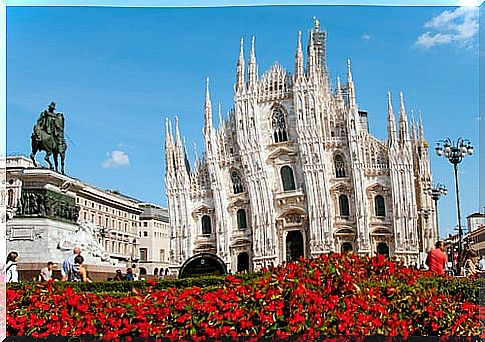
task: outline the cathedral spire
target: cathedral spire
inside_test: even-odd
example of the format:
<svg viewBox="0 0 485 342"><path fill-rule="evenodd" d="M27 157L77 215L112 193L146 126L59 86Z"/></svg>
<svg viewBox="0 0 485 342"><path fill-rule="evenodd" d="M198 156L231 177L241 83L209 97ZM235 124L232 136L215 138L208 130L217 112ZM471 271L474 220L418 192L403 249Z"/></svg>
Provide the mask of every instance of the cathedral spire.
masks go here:
<svg viewBox="0 0 485 342"><path fill-rule="evenodd" d="M241 37L240 44L240 50L239 59L237 65L237 74L236 91L239 91L243 89L245 81L245 69L244 53L243 49L244 41L243 37Z"/></svg>
<svg viewBox="0 0 485 342"><path fill-rule="evenodd" d="M387 123L388 129L388 145L391 146L395 144L396 140L396 128L395 117L394 117L392 105L391 100L391 94L392 93L388 92L388 125Z"/></svg>
<svg viewBox="0 0 485 342"><path fill-rule="evenodd" d="M309 76L316 75L316 55L315 51L313 35L311 31L308 47L308 57L307 66L308 74Z"/></svg>
<svg viewBox="0 0 485 342"><path fill-rule="evenodd" d="M301 40L301 31L299 31L297 43L297 50L295 58L295 73L296 79L301 79L303 76L303 56Z"/></svg>
<svg viewBox="0 0 485 342"><path fill-rule="evenodd" d="M399 135L398 137L400 142L404 142L409 140L409 133L407 117L403 98L403 93L401 90L400 95L400 102L399 123Z"/></svg>
<svg viewBox="0 0 485 342"><path fill-rule="evenodd" d="M419 111L419 115L418 130L418 138L420 143L427 147L428 144L427 143L424 134L424 130L422 120L422 115L421 111Z"/></svg>
<svg viewBox="0 0 485 342"><path fill-rule="evenodd" d="M185 135L183 138L183 142L184 148L183 146L184 156L184 162L186 169L187 173L190 174L190 163L188 157L188 153L187 148Z"/></svg>
<svg viewBox="0 0 485 342"><path fill-rule="evenodd" d="M176 146L181 148L181 142L179 130L179 125L178 116L175 116L175 128L176 138L175 142Z"/></svg>
<svg viewBox="0 0 485 342"><path fill-rule="evenodd" d="M197 146L195 141L193 144L194 161L194 170L198 170L197 169L199 165L199 160L197 150Z"/></svg>
<svg viewBox="0 0 485 342"><path fill-rule="evenodd" d="M414 115L414 111L415 110L411 109L411 119L410 136L412 141L414 142L417 138L416 132L416 128Z"/></svg>
<svg viewBox="0 0 485 342"><path fill-rule="evenodd" d="M204 114L205 120L205 128L207 129L211 129L212 127L212 107L210 98L209 83L209 79L207 76L206 80L206 84L205 101L205 116Z"/></svg>
<svg viewBox="0 0 485 342"><path fill-rule="evenodd" d="M176 134L175 147L175 152L177 168L180 172L182 166L185 162L184 161L185 158L183 150L183 146L182 141L180 136L178 120L178 116L176 116L175 119L175 123L176 125L175 130Z"/></svg>
<svg viewBox="0 0 485 342"><path fill-rule="evenodd" d="M169 146L172 147L173 143L173 139L171 127L170 122L167 116L165 121L166 129L166 150L168 145Z"/></svg>
<svg viewBox="0 0 485 342"><path fill-rule="evenodd" d="M219 119L218 126L219 130L222 130L224 125L223 126L222 109L220 101L218 104L218 121Z"/></svg>
<svg viewBox="0 0 485 342"><path fill-rule="evenodd" d="M355 91L352 74L351 69L351 63L350 59L347 59L347 75L348 97L348 101L350 108L355 107Z"/></svg>
<svg viewBox="0 0 485 342"><path fill-rule="evenodd" d="M257 77L257 70L255 52L255 38L253 35L252 40L251 49L249 62L248 65L248 79L250 86L256 87Z"/></svg>
<svg viewBox="0 0 485 342"><path fill-rule="evenodd" d="M167 116L166 119L166 130L165 151L166 170L167 170L166 176L168 177L170 176L172 171L175 167L174 162L174 156L173 152L174 148L172 132L171 125L169 120Z"/></svg>
<svg viewBox="0 0 485 342"><path fill-rule="evenodd" d="M344 102L343 96L342 93L340 77L337 77L337 83L336 96L338 103L343 104Z"/></svg>

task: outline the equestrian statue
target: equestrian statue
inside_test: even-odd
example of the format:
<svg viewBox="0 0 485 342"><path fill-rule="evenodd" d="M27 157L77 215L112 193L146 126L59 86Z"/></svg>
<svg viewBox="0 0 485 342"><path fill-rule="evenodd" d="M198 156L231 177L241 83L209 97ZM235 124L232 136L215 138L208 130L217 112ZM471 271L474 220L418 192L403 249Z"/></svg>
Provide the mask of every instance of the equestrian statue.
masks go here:
<svg viewBox="0 0 485 342"><path fill-rule="evenodd" d="M55 111L55 103L51 102L46 110L41 113L33 129L31 140L32 151L30 156L35 166L38 166L35 160L35 156L38 151L45 151L45 159L49 165L50 170L54 169L50 159L51 155L53 156L55 171L58 172L58 158L60 155L61 169L61 173L64 174L64 160L67 147L64 136L64 114Z"/></svg>

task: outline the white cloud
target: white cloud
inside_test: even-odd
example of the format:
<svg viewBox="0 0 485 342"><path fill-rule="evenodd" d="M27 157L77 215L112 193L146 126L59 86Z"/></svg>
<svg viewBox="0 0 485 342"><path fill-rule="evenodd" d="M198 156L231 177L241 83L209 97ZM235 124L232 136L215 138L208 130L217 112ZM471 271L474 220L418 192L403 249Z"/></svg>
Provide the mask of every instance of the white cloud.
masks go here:
<svg viewBox="0 0 485 342"><path fill-rule="evenodd" d="M416 46L428 49L434 46L455 43L462 47L469 47L473 44L478 33L479 26L478 21L478 8L474 7L459 7L453 10L447 10L432 18L423 25L427 31L419 36L416 41Z"/></svg>
<svg viewBox="0 0 485 342"><path fill-rule="evenodd" d="M361 38L365 41L367 42L368 41L372 38L371 37L368 33L363 33L362 37Z"/></svg>
<svg viewBox="0 0 485 342"><path fill-rule="evenodd" d="M107 159L102 163L102 167L107 169L112 168L118 168L129 165L130 164L128 155L125 152L116 150L108 153L107 154Z"/></svg>

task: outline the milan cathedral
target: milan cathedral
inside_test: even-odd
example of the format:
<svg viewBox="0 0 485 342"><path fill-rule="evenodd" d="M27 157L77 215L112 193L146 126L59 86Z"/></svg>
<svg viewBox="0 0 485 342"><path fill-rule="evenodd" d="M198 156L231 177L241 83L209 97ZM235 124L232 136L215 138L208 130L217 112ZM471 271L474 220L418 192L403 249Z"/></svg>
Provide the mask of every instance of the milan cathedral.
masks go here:
<svg viewBox="0 0 485 342"><path fill-rule="evenodd" d="M252 40L249 61L245 60L242 38L234 88L234 106L223 120L219 106L219 123L217 128L213 123L213 109L207 79L204 118L204 151L200 159L194 146L194 164L190 166L185 141L181 139L176 118L174 135L171 122L167 119L165 152L166 164L166 185L172 231L170 261L174 269L179 268L189 257L202 252L213 253L220 257L231 271L250 271L304 257L315 257L323 253L351 251L360 255L388 254L410 265L420 261L420 255L431 248L437 239L434 204L427 192L433 182L421 118L415 125L413 118L410 123L401 92L398 113L394 114L391 96L388 92L387 141L380 141L371 135L368 128L368 112L359 109L349 60L347 60L347 82L342 85L339 78L334 89L331 84L326 63L326 32L320 29L317 20L309 35L305 65L300 31L297 42L294 73L290 74L277 62L260 77L256 60L254 36Z"/></svg>

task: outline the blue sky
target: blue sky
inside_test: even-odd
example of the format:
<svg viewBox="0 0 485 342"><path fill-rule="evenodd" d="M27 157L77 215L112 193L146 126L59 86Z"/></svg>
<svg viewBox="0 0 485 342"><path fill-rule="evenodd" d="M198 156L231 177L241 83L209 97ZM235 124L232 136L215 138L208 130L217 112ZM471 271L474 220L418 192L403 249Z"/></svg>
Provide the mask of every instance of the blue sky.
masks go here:
<svg viewBox="0 0 485 342"><path fill-rule="evenodd" d="M66 173L102 188L115 189L141 200L166 205L164 181L164 118L179 115L181 133L186 136L191 159L193 141L202 151L202 136L205 78L209 76L214 110L220 101L224 114L232 105L232 91L241 35L246 39L245 51L249 52L249 42L252 35L256 36L256 56L261 74L276 60L292 73L298 30L307 39L314 15L328 32L327 53L331 79L335 84L337 75L345 79L347 58L351 58L359 108L368 110L371 132L380 139L386 139L387 90L393 93L394 108L398 108L398 92L403 90L407 110L422 110L426 136L431 146L440 138L466 136L476 145L476 155L459 165L463 215L479 210L478 167L478 128L479 124L478 97L478 45L476 32L477 12L447 7L315 6L262 6L256 7L182 8L37 7L7 7L7 154L30 154L30 133L39 114L51 100L57 101L58 110L65 113L68 148L66 160ZM456 225L456 215L452 167L446 160L435 157L431 148L431 161L435 180L446 184L451 192L440 201L440 228L448 234Z"/></svg>

